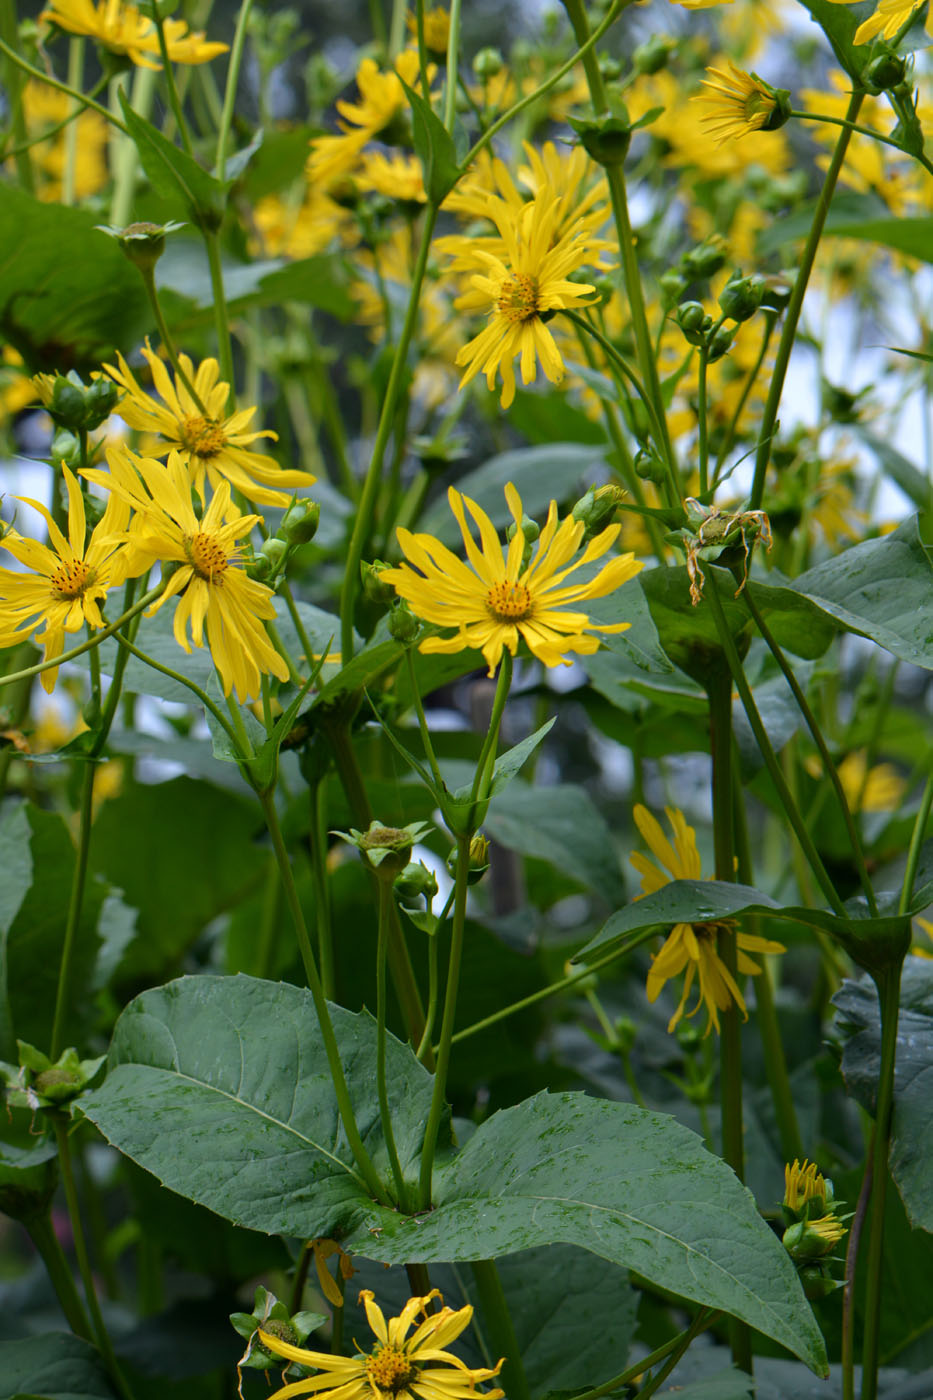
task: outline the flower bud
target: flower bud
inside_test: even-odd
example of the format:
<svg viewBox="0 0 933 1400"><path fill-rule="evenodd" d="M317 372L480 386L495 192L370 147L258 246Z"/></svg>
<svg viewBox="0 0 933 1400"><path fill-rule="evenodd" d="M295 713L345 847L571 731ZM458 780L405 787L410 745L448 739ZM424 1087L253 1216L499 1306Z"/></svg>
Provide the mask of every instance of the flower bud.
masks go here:
<svg viewBox="0 0 933 1400"><path fill-rule="evenodd" d="M653 75L666 67L671 54L676 47L675 41L666 35L653 35L650 39L637 47L632 54L632 61L636 72L645 75Z"/></svg>
<svg viewBox="0 0 933 1400"><path fill-rule="evenodd" d="M717 299L724 315L737 322L743 322L751 318L760 307L765 289L763 279L758 276L744 277L733 273Z"/></svg>
<svg viewBox="0 0 933 1400"><path fill-rule="evenodd" d="M66 375L39 374L33 377L33 383L41 400L57 427L76 433L94 430L111 415L120 399L120 391L116 383L107 376L99 375L86 386L76 371L72 370Z"/></svg>
<svg viewBox="0 0 933 1400"><path fill-rule="evenodd" d="M486 82L495 77L502 71L505 65L503 55L496 47L486 47L478 51L474 58L472 66L474 74L479 81Z"/></svg>
<svg viewBox="0 0 933 1400"><path fill-rule="evenodd" d="M591 488L575 504L571 513L574 520L583 523L585 527L583 541L587 541L606 527L614 520L619 505L627 494L623 488L613 484L609 484L598 488Z"/></svg>
<svg viewBox="0 0 933 1400"><path fill-rule="evenodd" d="M623 164L628 152L631 139L632 126L628 111L623 103L615 102L615 111L592 118L570 118L570 124L580 139L582 145L594 161L606 168Z"/></svg>
<svg viewBox="0 0 933 1400"><path fill-rule="evenodd" d="M725 239L720 234L713 234L684 254L679 263L689 280L709 279L724 267L728 256L728 246Z"/></svg>
<svg viewBox="0 0 933 1400"><path fill-rule="evenodd" d="M475 885L483 878L489 867L488 851L489 847L489 841L480 831L472 835L469 851L469 859L467 875L467 885ZM447 868L452 878L456 878L457 864L457 853L455 848L449 853L446 863Z"/></svg>
<svg viewBox="0 0 933 1400"><path fill-rule="evenodd" d="M408 864L394 880L393 887L397 898L404 907L415 906L422 897L429 906L438 893L438 884L433 872L421 862Z"/></svg>
<svg viewBox="0 0 933 1400"><path fill-rule="evenodd" d="M645 449L639 449L634 460L634 465L636 473L641 479L650 481L656 485L663 483L668 477L668 472L661 458L652 451Z"/></svg>
<svg viewBox="0 0 933 1400"><path fill-rule="evenodd" d="M54 435L50 450L52 458L76 472L84 465L84 458L80 439L70 430L62 429Z"/></svg>
<svg viewBox="0 0 933 1400"><path fill-rule="evenodd" d="M381 574L392 566L384 561L378 559L371 562L363 561L360 565L360 571L362 592L365 599L370 602L385 607L393 603L397 595L394 587L390 584L382 582Z"/></svg>
<svg viewBox="0 0 933 1400"><path fill-rule="evenodd" d="M395 640L403 644L408 644L412 642L419 636L421 629L421 624L419 620L403 600L398 600L389 614L388 625L390 634Z"/></svg>
<svg viewBox="0 0 933 1400"><path fill-rule="evenodd" d="M696 301L687 301L678 307L675 318L689 344L696 346L703 346L706 342L706 336L713 324L711 316L707 314L702 304Z"/></svg>
<svg viewBox="0 0 933 1400"><path fill-rule="evenodd" d="M735 336L735 329L722 326L715 333L709 342L708 353L708 362L713 363L724 356L731 349Z"/></svg>
<svg viewBox="0 0 933 1400"><path fill-rule="evenodd" d="M275 536L271 536L263 542L260 552L261 556L269 561L271 575L278 574L288 553L288 547L285 541Z"/></svg>
<svg viewBox="0 0 933 1400"><path fill-rule="evenodd" d="M863 84L873 95L896 88L905 79L908 69L908 62L905 57L892 51L886 51L880 53L868 63L862 72L861 77Z"/></svg>
<svg viewBox="0 0 933 1400"><path fill-rule="evenodd" d="M292 502L283 518L278 532L279 536L291 546L299 546L309 543L314 537L319 526L321 510L320 504L309 499L299 498Z"/></svg>
<svg viewBox="0 0 933 1400"><path fill-rule="evenodd" d="M788 1252L797 1261L806 1262L826 1257L833 1252L845 1235L846 1227L836 1215L828 1215L818 1219L797 1222L784 1232L783 1243Z"/></svg>
<svg viewBox="0 0 933 1400"><path fill-rule="evenodd" d="M665 307L670 308L676 304L686 291L690 280L683 272L677 269L670 269L659 277L659 286L662 293L662 297Z"/></svg>

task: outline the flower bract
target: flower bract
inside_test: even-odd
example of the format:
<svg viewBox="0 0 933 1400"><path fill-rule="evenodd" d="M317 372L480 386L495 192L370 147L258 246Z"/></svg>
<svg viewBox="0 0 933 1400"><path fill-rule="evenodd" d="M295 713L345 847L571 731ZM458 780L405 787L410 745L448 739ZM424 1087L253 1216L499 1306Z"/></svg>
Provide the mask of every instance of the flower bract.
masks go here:
<svg viewBox="0 0 933 1400"><path fill-rule="evenodd" d="M719 1013L734 1004L747 1016L745 1002L739 987L717 950L717 937L721 929L731 929L731 923L677 923L654 958L647 980L647 996L650 1001L656 1001L666 981L686 973L680 1000L667 1028L673 1030L684 1014L692 1015L704 1004L708 1015L706 1035L714 1028L719 1033ZM655 817L640 803L633 810L636 826L655 858L670 874L640 853L633 853L629 858L642 877L642 895L654 892L669 883L671 879L696 880L701 877L701 863L694 832L679 809L665 808L674 839L669 841ZM739 931L736 935L738 972L747 975L758 975L762 969L746 954L784 952L783 944ZM695 980L699 983L697 1001L692 1010L684 1013Z"/></svg>
<svg viewBox="0 0 933 1400"><path fill-rule="evenodd" d="M593 630L607 633L625 631L631 624L592 622L586 612L571 610L569 605L609 595L643 567L631 553L614 556L595 573L578 582L566 582L574 571L595 562L609 551L621 528L614 523L594 537L575 560L586 526L570 517L558 523L557 504L553 501L528 565L524 564L525 542L522 502L511 482L504 491L515 524L514 534L505 552L487 514L473 501L450 488L447 498L460 526L467 560L462 561L433 536L398 529L398 541L407 559L398 568L381 571L380 581L390 583L421 619L457 631L451 638L429 637L420 643L420 651L453 653L469 647L481 650L492 676L505 648L514 656L520 640L524 640L532 654L548 667L570 664L570 653L591 654L601 645ZM477 526L482 547L478 547L465 512Z"/></svg>
<svg viewBox="0 0 933 1400"><path fill-rule="evenodd" d="M470 1305L455 1311L446 1306L431 1314L426 1310L434 1298L440 1296L437 1290L423 1297L411 1297L398 1317L386 1320L371 1291L363 1290L360 1294L371 1329L377 1340L371 1352L350 1357L312 1351L291 1345L260 1330L259 1337L265 1349L288 1360L315 1369L319 1374L286 1385L272 1395L269 1400L283 1400L303 1394L330 1394L342 1400L481 1400L501 1400L503 1390L478 1391L476 1386L498 1375L502 1360L493 1368L470 1368L445 1348L460 1336L472 1319L473 1309Z"/></svg>

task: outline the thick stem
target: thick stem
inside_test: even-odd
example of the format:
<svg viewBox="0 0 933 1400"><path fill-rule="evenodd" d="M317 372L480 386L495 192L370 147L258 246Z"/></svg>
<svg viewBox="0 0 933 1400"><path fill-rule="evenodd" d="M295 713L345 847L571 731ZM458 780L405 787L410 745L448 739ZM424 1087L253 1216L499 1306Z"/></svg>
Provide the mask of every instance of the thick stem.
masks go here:
<svg viewBox="0 0 933 1400"><path fill-rule="evenodd" d="M407 1206L407 1190L397 1151L388 1096L386 1076L386 956L389 928L389 910L393 903L392 882L377 874L379 889L379 918L376 969L377 999L377 1017L376 1079L381 1125L400 1207L405 1210Z"/></svg>
<svg viewBox="0 0 933 1400"><path fill-rule="evenodd" d="M93 810L93 793L96 765L92 759L85 763L79 811L79 833L60 963L50 1044L50 1058L55 1062L64 1047L65 1018L73 997L71 982L76 939L82 910L88 863Z"/></svg>
<svg viewBox="0 0 933 1400"><path fill-rule="evenodd" d="M842 129L827 171L814 214L813 220L802 255L793 291L787 309L760 429L749 509L760 509L763 500L766 470L771 456L771 447L786 375L807 288L831 202L852 134L851 127L847 125ZM865 96L864 90L857 88L851 94L845 119L847 123L854 122Z"/></svg>
<svg viewBox="0 0 933 1400"><path fill-rule="evenodd" d="M43 1262L65 1317L73 1333L87 1341L93 1341L94 1334L84 1306L76 1289L72 1271L63 1252L48 1213L32 1218L24 1223L29 1235Z"/></svg>
<svg viewBox="0 0 933 1400"><path fill-rule="evenodd" d="M292 917L303 963L330 1069L341 1120L352 1152L364 1184L372 1196L383 1205L392 1204L377 1174L360 1135L342 1066L340 1054L293 875L291 864L279 823L273 794L259 794L259 799L273 846L287 900Z"/></svg>
<svg viewBox="0 0 933 1400"><path fill-rule="evenodd" d="M493 1355L505 1358L501 1378L508 1400L530 1400L530 1391L509 1307L495 1262L491 1260L478 1260L470 1265Z"/></svg>
<svg viewBox="0 0 933 1400"><path fill-rule="evenodd" d="M850 1226L846 1257L841 1336L842 1400L855 1400L854 1352L855 1336L855 1290L856 1268L861 1236L871 1197L873 1170L874 1137L873 1133L855 1212Z"/></svg>
<svg viewBox="0 0 933 1400"><path fill-rule="evenodd" d="M862 1365L861 1400L876 1400L878 1379L885 1199L886 1195L894 1089L902 964L876 976L881 1010L881 1050L875 1118L875 1132L872 1155L871 1219L869 1228Z"/></svg>

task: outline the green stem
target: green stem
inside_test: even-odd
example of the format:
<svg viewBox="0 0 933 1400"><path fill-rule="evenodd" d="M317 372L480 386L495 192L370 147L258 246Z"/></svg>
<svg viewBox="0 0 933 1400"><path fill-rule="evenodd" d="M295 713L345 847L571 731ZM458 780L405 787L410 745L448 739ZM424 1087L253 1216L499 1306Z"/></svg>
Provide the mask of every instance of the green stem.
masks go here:
<svg viewBox="0 0 933 1400"><path fill-rule="evenodd" d="M619 1390L625 1385L635 1380L647 1370L674 1353L679 1360L693 1339L714 1324L720 1318L721 1313L702 1310L690 1327L627 1367L624 1371L610 1380L577 1396L575 1400L598 1400Z"/></svg>
<svg viewBox="0 0 933 1400"><path fill-rule="evenodd" d="M725 459L734 445L739 422L744 409L762 367L778 318L776 312L762 308L762 312L765 322L765 328L755 363L747 376L717 457L714 470L713 488L718 484Z"/></svg>
<svg viewBox="0 0 933 1400"><path fill-rule="evenodd" d="M18 68L36 80L68 95L86 107L95 111L124 134L128 134L126 127L108 108L76 89L52 77L42 69L36 68L25 60L4 40L0 38L0 52ZM12 11L9 5L0 5L0 25Z"/></svg>
<svg viewBox="0 0 933 1400"><path fill-rule="evenodd" d="M862 1231L870 1201L873 1175L874 1133L873 1133L855 1211L850 1225L846 1256L841 1335L842 1400L855 1400L854 1350L855 1336L855 1286L857 1261Z"/></svg>
<svg viewBox="0 0 933 1400"><path fill-rule="evenodd" d="M443 792L443 782L430 733L426 720L423 704L414 664L412 647L407 647L405 653L412 698L415 708L422 740L438 792Z"/></svg>
<svg viewBox="0 0 933 1400"><path fill-rule="evenodd" d="M170 58L164 31L164 22L160 5L157 0L152 6L152 15L156 28L163 68L163 74L168 95L169 102L184 149L188 156L193 158L194 153L188 126L184 116L175 80L173 64Z"/></svg>
<svg viewBox="0 0 933 1400"><path fill-rule="evenodd" d="M236 400L232 346L218 237L214 231L202 230L208 257L214 305L215 331L218 344L218 353L221 377L228 385L226 410L228 414L234 411Z"/></svg>
<svg viewBox="0 0 933 1400"><path fill-rule="evenodd" d="M708 440L707 375L709 356L707 344L704 343L700 348L698 372L698 444L700 491L700 500L704 499L708 491Z"/></svg>
<svg viewBox="0 0 933 1400"><path fill-rule="evenodd" d="M845 126L841 132L827 171L814 214L813 220L801 258L792 294L787 309L760 429L749 509L760 509L763 499L766 473L786 375L807 288L831 202L852 134L850 126ZM851 94L846 117L846 123L854 122L866 93L856 87Z"/></svg>
<svg viewBox="0 0 933 1400"><path fill-rule="evenodd" d="M716 879L728 882L734 881L733 794L732 761L732 688L730 674L719 671L708 686L712 779L712 808ZM720 1087L723 1157L740 1181L744 1181L741 1020L739 1005L732 999L720 1013ZM751 1374L752 1363L750 1330L745 1322L732 1318L729 1324L733 1361L741 1369ZM731 926L722 926L717 932L717 952L733 980L737 980L737 934Z"/></svg>
<svg viewBox="0 0 933 1400"><path fill-rule="evenodd" d="M189 689L224 730L235 749L239 749L240 745L238 735L224 714L201 687L181 673L173 670L135 646L122 632L117 638L121 646L147 665ZM250 747L247 740L247 750L243 757L249 757Z"/></svg>
<svg viewBox="0 0 933 1400"><path fill-rule="evenodd" d="M892 147L904 155L914 158L933 174L933 163L921 152L909 149L896 140L878 131L849 120L811 112L792 110L788 116L804 121L814 121L835 125L852 133L857 133Z"/></svg>
<svg viewBox="0 0 933 1400"><path fill-rule="evenodd" d="M446 66L446 80L444 114L444 124L448 132L453 134L456 111L456 103L458 72L461 0L450 0L449 19L449 29Z"/></svg>
<svg viewBox="0 0 933 1400"><path fill-rule="evenodd" d="M333 934L326 855L327 851L326 792L324 783L320 780L310 788L311 818L310 850L315 903L318 946L322 984L325 994L329 1000L335 1000L336 981Z"/></svg>
<svg viewBox="0 0 933 1400"><path fill-rule="evenodd" d="M881 1010L881 1050L875 1118L875 1132L872 1155L871 1217L869 1230L863 1342L861 1400L876 1400L878 1379L885 1199L887 1186L900 997L901 964L876 976Z"/></svg>
<svg viewBox="0 0 933 1400"><path fill-rule="evenodd" d="M395 351L383 401L370 463L357 507L353 529L348 549L340 603L341 623L341 653L343 665L347 665L353 655L353 616L355 603L360 584L359 567L365 545L370 533L374 507L382 479L384 457L406 368L408 350L417 324L420 294L427 266L433 232L438 214L436 205L428 204L425 212L421 241L412 277L412 282L404 322Z"/></svg>
<svg viewBox="0 0 933 1400"><path fill-rule="evenodd" d="M48 1213L43 1213L24 1222L30 1237L43 1262L64 1315L73 1333L91 1343L94 1335L87 1313L76 1288L71 1268L66 1259Z"/></svg>
<svg viewBox="0 0 933 1400"><path fill-rule="evenodd" d="M443 1017L435 1071L431 1104L423 1142L419 1185L421 1209L427 1209L431 1203L433 1169L438 1133L446 1101L446 1088L459 987L459 980L465 927L470 849L470 835L459 835L457 839L457 855L455 885L455 898Z"/></svg>
<svg viewBox="0 0 933 1400"><path fill-rule="evenodd" d="M66 130L69 137L75 129L75 119L80 113L80 107L50 127L45 128L42 132L26 141L22 147L14 147L0 151L0 160L14 159L21 151L27 151L36 146L52 140L61 130ZM90 91L89 96L96 96L107 85L108 77L102 76ZM69 172L66 168L63 178L63 191L62 202L65 203L65 193L69 187ZM75 39L73 43L79 45L84 41ZM73 181L75 171L71 170L70 177ZM72 70L69 63L69 75ZM69 158L66 153L66 163ZM74 197L72 192L72 203Z"/></svg>
<svg viewBox="0 0 933 1400"><path fill-rule="evenodd" d="M63 141L65 159L62 180L62 203L67 206L74 205L75 198L78 133L76 118L80 112L80 108L73 104L68 116L63 123L59 123L56 129L67 128ZM67 76L69 84L77 89L82 87L85 40L76 36L69 39L69 52ZM100 81L101 88L104 83L103 77Z"/></svg>
<svg viewBox="0 0 933 1400"><path fill-rule="evenodd" d="M234 113L237 90L245 46L249 16L252 8L253 0L243 0L238 16L228 66L221 118L218 129L215 163L215 178L223 184L226 174L226 163L227 143Z"/></svg>
<svg viewBox="0 0 933 1400"><path fill-rule="evenodd" d="M927 780L913 827L899 901L898 912L903 915L909 911L922 846L933 801L933 774Z"/></svg>
<svg viewBox="0 0 933 1400"><path fill-rule="evenodd" d="M274 857L270 862L263 894L256 954L253 970L253 975L259 978L268 978L273 970L280 908L281 888L277 864Z"/></svg>
<svg viewBox="0 0 933 1400"><path fill-rule="evenodd" d="M513 659L509 650L504 650L501 659L489 725L476 767L471 793L471 801L474 805L487 799L495 760L502 717L510 689L513 671ZM473 835L475 814L473 810L470 817L471 830L467 836Z"/></svg>
<svg viewBox="0 0 933 1400"><path fill-rule="evenodd" d="M4 78L9 115L16 146L14 153L19 183L26 192L32 194L35 188L32 164L28 153L26 116L19 70L22 69L36 77L45 78L19 57L15 47L19 39L16 0L7 0L0 7L0 48L7 60L4 64Z"/></svg>
<svg viewBox="0 0 933 1400"><path fill-rule="evenodd" d="M425 1058L431 1052L431 1040L436 1017L439 998L439 961L437 928L446 916L446 910L428 939L428 969L429 981L428 1002L423 1033L416 1052L416 1058L423 1063Z"/></svg>
<svg viewBox="0 0 933 1400"><path fill-rule="evenodd" d="M709 601L725 656L759 749L798 842L828 902L837 914L846 918L846 912L810 836L797 805L793 799L762 721L727 624L716 584L714 571L708 567L703 570L708 585L703 595Z"/></svg>
<svg viewBox="0 0 933 1400"><path fill-rule="evenodd" d="M473 1261L470 1266L489 1338L492 1355L504 1357L501 1378L508 1400L530 1400L531 1394L509 1307L495 1262L488 1259Z"/></svg>
<svg viewBox="0 0 933 1400"><path fill-rule="evenodd" d="M207 417L207 409L197 392L190 378L182 366L174 341L163 314L156 289L153 270L148 267L140 266L139 270L145 287L161 341L176 374L203 415Z"/></svg>
<svg viewBox="0 0 933 1400"><path fill-rule="evenodd" d="M376 968L377 1012L376 1081L382 1131L396 1188L398 1203L402 1210L407 1209L407 1190L397 1151L388 1096L386 1076L386 962L389 925L389 907L393 904L392 882L377 874L379 889L379 914Z"/></svg>
<svg viewBox="0 0 933 1400"><path fill-rule="evenodd" d="M76 937L82 909L88 862L93 811L93 790L96 766L92 759L86 763L83 777L79 813L79 833L58 977L55 1006L50 1043L50 1059L56 1060L64 1047L65 1016L74 996L71 983Z"/></svg>
<svg viewBox="0 0 933 1400"><path fill-rule="evenodd" d="M648 1383L637 1392L635 1400L647 1400L656 1393L659 1387L667 1378L682 1358L696 1337L708 1324L708 1315L705 1309L701 1309L690 1328L684 1333L664 1366Z"/></svg>
<svg viewBox="0 0 933 1400"><path fill-rule="evenodd" d="M97 1297L81 1219L68 1138L68 1120L62 1114L50 1114L58 1148L60 1167L76 1257L96 1340L114 1384L126 1400L133 1400L133 1396L115 1355Z"/></svg>
<svg viewBox="0 0 933 1400"><path fill-rule="evenodd" d="M122 228L129 222L135 190L137 168L139 159L137 146L128 134L119 145L114 176L114 186L111 203L111 223L117 228ZM148 118L153 102L158 74L155 70L140 68L135 72L130 103L134 112L144 118Z"/></svg>
<svg viewBox="0 0 933 1400"><path fill-rule="evenodd" d="M364 1185L375 1199L385 1206L392 1204L363 1143L356 1120L340 1057L339 1049L322 986L296 886L289 856L280 828L273 793L258 794L274 850L291 915L331 1074L341 1122Z"/></svg>
<svg viewBox="0 0 933 1400"><path fill-rule="evenodd" d="M751 590L747 588L743 592L743 599L762 637L781 669L822 759L825 773L834 789L850 842L859 877L872 917L878 917L878 908L857 829L836 767L833 762L821 730L791 667L767 625L761 612L751 595Z"/></svg>

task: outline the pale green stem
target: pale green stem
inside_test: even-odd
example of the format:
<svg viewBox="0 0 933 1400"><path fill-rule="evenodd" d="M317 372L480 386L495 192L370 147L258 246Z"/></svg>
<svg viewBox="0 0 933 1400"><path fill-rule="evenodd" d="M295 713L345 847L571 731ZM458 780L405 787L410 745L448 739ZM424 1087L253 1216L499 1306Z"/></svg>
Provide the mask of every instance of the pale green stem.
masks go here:
<svg viewBox="0 0 933 1400"><path fill-rule="evenodd" d="M845 126L841 132L827 171L814 214L813 220L800 261L777 352L775 366L761 423L749 509L760 509L763 499L766 473L787 371L807 288L831 202L852 134L850 126ZM864 90L855 89L851 94L846 117L846 123L854 122L865 96Z"/></svg>
<svg viewBox="0 0 933 1400"><path fill-rule="evenodd" d="M443 792L443 780L439 767L424 710L413 659L413 649L407 646L405 654L412 696L417 716L423 745L438 792Z"/></svg>
<svg viewBox="0 0 933 1400"><path fill-rule="evenodd" d="M743 411L762 367L778 316L774 311L764 310L765 328L755 363L747 377L715 463L713 486L717 486L727 454L734 444L738 425Z"/></svg>
<svg viewBox="0 0 933 1400"><path fill-rule="evenodd" d="M230 332L218 236L214 231L202 230L208 257L214 305L215 331L217 339L221 378L228 384L226 411L232 413L236 404L232 342Z"/></svg>
<svg viewBox="0 0 933 1400"><path fill-rule="evenodd" d="M448 132L452 134L456 115L456 104L459 52L461 0L450 0L449 19L449 30L446 67L446 80L444 114L444 125Z"/></svg>
<svg viewBox="0 0 933 1400"><path fill-rule="evenodd" d="M420 246L414 270L405 319L393 359L381 411L370 464L357 507L353 530L348 548L341 598L341 652L343 664L347 664L353 656L353 612L360 584L359 567L365 545L370 533L374 508L382 478L385 451L388 443L406 367L408 350L417 324L420 293L426 271L432 236L438 213L437 207L430 203L426 208Z"/></svg>
<svg viewBox="0 0 933 1400"><path fill-rule="evenodd" d="M19 39L16 0L5 0L0 6L0 51L6 56L7 62L3 65L8 109L16 147L15 158L19 183L27 193L34 193L34 176L27 146L27 127L19 69L41 79L45 77L19 57L15 49Z"/></svg>
<svg viewBox="0 0 933 1400"><path fill-rule="evenodd" d="M502 717L510 689L513 671L513 657L507 649L502 654L488 730L477 763L471 791L471 800L474 804L483 801L488 797L489 785L494 766ZM474 816L471 812L471 836L476 827L472 825Z"/></svg>
<svg viewBox="0 0 933 1400"><path fill-rule="evenodd" d="M379 890L379 914L376 971L377 995L377 1016L376 1077L381 1126L396 1190L399 1207L403 1210L407 1209L407 1192L396 1145L387 1088L386 1072L386 966L389 929L389 907L393 901L392 882L376 871Z"/></svg>
<svg viewBox="0 0 933 1400"><path fill-rule="evenodd" d="M93 1329L75 1285L71 1267L65 1257L48 1212L24 1220L24 1225L44 1264L55 1293L69 1326L74 1334L89 1342L93 1342Z"/></svg>
<svg viewBox="0 0 933 1400"><path fill-rule="evenodd" d="M899 901L898 912L903 915L909 911L920 854L933 802L933 774L927 780L913 827Z"/></svg>
<svg viewBox="0 0 933 1400"><path fill-rule="evenodd" d="M183 674L168 667L138 648L122 633L117 636L120 645L142 662L189 689L226 733L235 749L239 749L239 738L237 733L220 709L200 686ZM248 741L243 757L249 757L251 751Z"/></svg>
<svg viewBox="0 0 933 1400"><path fill-rule="evenodd" d="M153 269L139 265L139 270L144 284L162 344L179 380L186 388L192 399L203 415L207 417L207 409L197 392L191 379L182 366L175 344L161 308L155 283Z"/></svg>
<svg viewBox="0 0 933 1400"><path fill-rule="evenodd" d="M72 104L63 141L65 157L62 181L62 203L67 206L73 205L75 200L76 172L78 141L77 123L74 119L81 111L79 104ZM69 85L80 89L82 85L85 39L76 36L69 39L69 54L67 75Z"/></svg>
<svg viewBox="0 0 933 1400"><path fill-rule="evenodd" d="M846 129L851 133L864 135L874 140L892 147L901 153L918 161L924 168L933 174L933 163L923 153L908 149L896 140L876 130L848 120L811 112L792 110L789 115L793 118L804 121L814 121L834 125Z"/></svg>
<svg viewBox="0 0 933 1400"><path fill-rule="evenodd" d="M854 1352L855 1348L855 1290L857 1259L864 1225L871 1197L874 1148L874 1136L873 1132L856 1207L850 1224L844 1272L844 1287L841 1331L840 1358L842 1370L842 1400L855 1400Z"/></svg>
<svg viewBox="0 0 933 1400"><path fill-rule="evenodd" d="M618 1391L673 1353L679 1358L695 1337L713 1325L721 1316L720 1312L705 1313L704 1309L691 1326L650 1353L630 1365L621 1373L610 1380L577 1396L575 1400L599 1400Z"/></svg>
<svg viewBox="0 0 933 1400"><path fill-rule="evenodd" d="M342 1065L338 1046L293 875L291 863L278 820L273 793L258 794L276 857L286 897L292 917L308 983L312 996L332 1079L341 1122L364 1185L374 1199L385 1205L392 1204L374 1167L360 1135Z"/></svg>
<svg viewBox="0 0 933 1400"><path fill-rule="evenodd" d="M252 8L253 0L243 0L238 16L228 65L223 104L218 132L215 163L215 175L218 181L223 182L226 176L227 143L233 118L240 72L245 46L249 16Z"/></svg>
<svg viewBox="0 0 933 1400"><path fill-rule="evenodd" d="M315 902L318 949L323 990L329 1000L335 1000L336 987L333 930L326 856L327 852L326 789L324 782L320 780L309 788L311 814L310 851Z"/></svg>
<svg viewBox="0 0 933 1400"><path fill-rule="evenodd" d="M67 84L52 77L43 70L35 67L22 58L7 42L0 38L0 52L18 68L33 78L73 98L83 106L95 111L109 123L125 134L128 134L125 125L105 106ZM0 21L10 13L9 5L0 4Z"/></svg>
<svg viewBox="0 0 933 1400"><path fill-rule="evenodd" d="M683 1357L697 1335L701 1333L709 1323L709 1316L706 1309L701 1309L693 1323L678 1341L667 1362L649 1382L636 1393L634 1400L647 1400L656 1393L659 1387L667 1378Z"/></svg>
<svg viewBox="0 0 933 1400"><path fill-rule="evenodd" d="M188 126L184 116L175 80L173 64L170 58L164 31L164 22L160 5L157 0L152 7L152 16L156 27L163 68L163 74L171 108L185 152L193 158L194 154Z"/></svg>

